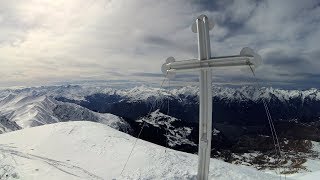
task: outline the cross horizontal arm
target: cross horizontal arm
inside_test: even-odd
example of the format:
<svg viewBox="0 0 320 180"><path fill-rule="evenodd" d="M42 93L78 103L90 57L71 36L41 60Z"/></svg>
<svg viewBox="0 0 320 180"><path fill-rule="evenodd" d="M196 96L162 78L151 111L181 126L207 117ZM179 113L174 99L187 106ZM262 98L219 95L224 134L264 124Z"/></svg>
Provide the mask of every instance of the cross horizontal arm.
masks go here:
<svg viewBox="0 0 320 180"><path fill-rule="evenodd" d="M258 54L254 53L252 49L248 48L243 48L240 53L240 55L229 56L215 57L205 60L200 60L196 59L177 61L172 57L168 58L164 64L162 66L162 72L165 74L169 74L179 72L188 72L197 70L201 70L212 69L218 67L242 66L254 65L256 68L261 62L261 58Z"/></svg>
<svg viewBox="0 0 320 180"><path fill-rule="evenodd" d="M212 58L208 60L201 60L201 61L196 59L180 61L172 62L165 64L164 65L163 69L165 72L163 73L172 72L185 72L197 70L210 69L217 67L237 66L252 65L254 64L251 62L254 57L246 56L229 56L227 57L218 57Z"/></svg>

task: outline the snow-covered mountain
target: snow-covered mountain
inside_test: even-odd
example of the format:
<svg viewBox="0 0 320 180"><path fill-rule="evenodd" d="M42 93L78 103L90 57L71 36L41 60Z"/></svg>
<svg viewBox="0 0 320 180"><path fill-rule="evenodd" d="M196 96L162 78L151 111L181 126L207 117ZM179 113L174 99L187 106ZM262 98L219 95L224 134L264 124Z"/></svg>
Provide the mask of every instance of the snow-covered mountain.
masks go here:
<svg viewBox="0 0 320 180"><path fill-rule="evenodd" d="M122 174L120 174L128 157L135 140L132 136L118 131L102 124L84 121L76 121L72 122L65 122L25 129L0 135L0 176L2 180L13 179L44 179L48 180L55 179L63 180L82 179L183 179L196 179L197 163L197 156L190 154L169 149L141 140L137 144ZM279 179L278 176L257 171L253 168L229 164L215 159L211 159L210 174L210 179L222 180L229 179L245 180L254 179L266 180Z"/></svg>
<svg viewBox="0 0 320 180"><path fill-rule="evenodd" d="M64 86L45 86L28 88L18 89L8 89L0 90L0 99L11 93L35 93L39 95L46 95L54 97L63 97L68 98L74 100L84 100L86 96L99 93L104 94L120 96L131 100L132 101L138 101L153 100L153 98L160 98L166 96L172 96L176 97L185 96L191 96L198 95L199 91L198 86L190 86L179 88L171 88L170 90L161 88L142 86L132 88L122 89L118 89L112 88L108 86L92 86L70 85ZM263 98L269 100L275 97L283 101L287 101L294 98L298 98L302 100L309 99L313 100L320 101L320 90L313 88L306 90L289 90L277 89L270 87L257 88L250 86L246 86L238 88L232 88L216 86L212 86L213 93L213 97L218 97L222 99L244 101L248 100L257 101Z"/></svg>
<svg viewBox="0 0 320 180"><path fill-rule="evenodd" d="M125 89L116 89L105 86L93 86L70 85L66 86L52 86L28 88L14 90L12 89L0 91L0 100L11 94L30 93L52 97L60 101L75 103L96 112L111 113L129 119L137 119L148 114L151 104L156 101L154 111L163 107L162 112L166 109L164 101L169 99L172 110L170 115L179 119L194 122L198 122L198 88L189 86L181 88L163 89L143 86ZM231 88L213 86L213 98L215 106L213 115L216 120L224 122L238 121L237 123L247 122L252 123L266 122L266 116L260 116L265 113L261 100L265 99L268 103L272 117L276 120L281 120L303 122L312 122L319 121L320 113L320 91L316 89L311 89L302 91L296 90L285 90L269 88L264 88L258 89L253 87Z"/></svg>
<svg viewBox="0 0 320 180"><path fill-rule="evenodd" d="M6 132L24 127L28 127L57 122L73 120L87 120L104 123L126 132L130 130L132 135L138 135L144 123L145 125L140 138L156 144L191 153L197 153L198 135L198 87L189 87L166 89L155 88L143 86L125 89L118 89L102 86L95 86L69 85L67 86L55 86L18 89L0 90L0 115L3 117L1 121L0 132ZM288 167L283 173L301 172L311 170L304 167L304 163L308 158L315 161L319 160L320 154L312 152L312 141L320 141L320 109L319 90L313 89L303 91L266 88L259 89L251 87L234 88L218 87L213 87L213 125L215 129L212 140L212 157L216 157L231 163L245 162L245 164L261 169L275 168L275 163L268 160L276 158L274 147L265 110L261 100L266 100L278 134L281 148L285 155L281 161L283 163L287 162ZM253 152L254 156L246 157L246 154ZM295 162L292 157L300 158ZM111 121L109 116L113 117Z"/></svg>
<svg viewBox="0 0 320 180"><path fill-rule="evenodd" d="M57 101L52 97L32 91L32 92L9 93L8 95L3 97L0 101L0 133L5 132L16 130L22 128L26 128L33 127L41 125L54 123L63 121L82 120L87 120L91 121L98 122L108 125L116 129L119 129L125 132L130 132L130 126L121 118L111 114L105 113L105 114L94 112L88 109L75 104Z"/></svg>
<svg viewBox="0 0 320 180"><path fill-rule="evenodd" d="M155 112L158 108L160 113L167 113L167 101L169 101L170 109L168 116L181 120L180 127L188 127L194 130L197 129L198 119L198 88L189 86L181 88L163 89L143 86L125 89L116 89L104 86L94 86L69 85L65 86L46 86L30 88L0 90L0 114L4 115L10 120L15 122L21 127L25 127L73 119L90 119L94 121L103 120L102 113L110 113L122 118L132 126L136 126L135 132L141 128L135 125L136 121L144 117L149 116L149 112ZM297 90L285 90L269 88L264 88L258 89L253 87L231 88L213 86L213 97L214 105L213 112L214 126L232 143L236 143L241 136L255 133L269 135L268 122L261 100L266 99L272 117L275 122L276 128L281 130L279 133L288 138L311 139L309 140L320 141L319 131L320 125L320 90L314 89L301 91ZM197 141L196 132L191 132L190 136ZM63 114L73 112L74 116ZM69 109L65 112L63 109ZM221 139L222 142L228 142ZM82 111L87 113L81 114Z"/></svg>

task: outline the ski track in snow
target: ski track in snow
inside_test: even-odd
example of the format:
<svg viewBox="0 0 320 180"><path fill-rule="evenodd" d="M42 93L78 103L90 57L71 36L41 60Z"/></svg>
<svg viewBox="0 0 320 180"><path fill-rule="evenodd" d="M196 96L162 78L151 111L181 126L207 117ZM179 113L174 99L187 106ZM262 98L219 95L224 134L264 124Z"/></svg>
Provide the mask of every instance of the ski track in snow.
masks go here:
<svg viewBox="0 0 320 180"><path fill-rule="evenodd" d="M2 145L4 144L0 144L0 152L4 154L6 156L7 154L11 158L16 162L16 156L17 157L28 159L32 161L37 161L42 162L61 171L70 175L83 178L96 179L104 179L102 178L97 176L78 166L74 165L64 162L48 158L19 151L12 149L17 147ZM15 163L15 166L19 164Z"/></svg>
<svg viewBox="0 0 320 180"><path fill-rule="evenodd" d="M48 180L53 179L125 179L185 179L196 180L197 162L197 156L195 155L169 149L141 140L139 140L122 175L120 173L132 147L135 140L132 136L118 131L102 124L83 121L75 121L73 122L65 122L25 129L12 132L0 135L0 167L5 166L12 167L7 171L8 179L44 179ZM211 159L210 178L215 180L230 179L238 180L261 179L278 179L278 176L257 171L253 168L229 164L215 159Z"/></svg>

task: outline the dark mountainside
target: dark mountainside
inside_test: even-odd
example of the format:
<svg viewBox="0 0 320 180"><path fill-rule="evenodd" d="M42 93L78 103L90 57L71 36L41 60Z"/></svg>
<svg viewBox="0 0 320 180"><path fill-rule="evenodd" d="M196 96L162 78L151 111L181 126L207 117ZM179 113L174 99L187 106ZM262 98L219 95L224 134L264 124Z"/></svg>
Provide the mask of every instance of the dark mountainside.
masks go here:
<svg viewBox="0 0 320 180"><path fill-rule="evenodd" d="M232 101L223 99L218 97L213 97L213 126L220 131L231 140L236 140L239 136L244 135L256 134L270 135L267 117L261 100L256 101L250 100L240 101L236 100ZM279 135L288 138L303 138L316 141L320 141L319 131L320 121L320 100L314 100L307 97L302 101L300 97L286 101L281 100L273 96L268 103L269 109L276 126ZM149 114L151 106L150 102L140 101L134 101L118 95L100 94L94 94L86 97L86 101L76 101L61 97L56 100L75 103L94 111L102 113L111 113L124 118L130 123L134 125L136 120ZM198 115L199 113L197 95L191 96L176 96L165 97L157 101L157 105L150 111L152 112L158 109L163 113L181 120L182 125L187 126L193 126L197 127L198 123ZM170 109L169 114L167 114L167 103L169 97Z"/></svg>
<svg viewBox="0 0 320 180"><path fill-rule="evenodd" d="M166 124L160 123L159 119L155 122L147 123L154 118L148 114L159 109L160 112L169 116L159 118L165 122L170 120L170 116L179 120L171 123L176 129L187 127L193 130L185 137L194 143L193 145L189 143L169 145L171 148L192 153L197 153L198 133L198 98L197 94L189 95L180 94L177 96L167 96L160 98L132 101L132 99L116 94L109 94L97 93L85 97L85 100L79 101L61 97L56 100L75 103L94 111L102 113L112 113L125 119L131 126L134 130L133 135L137 135L140 130L143 123L136 120L143 119L147 122L139 138L165 146L167 142L168 137ZM259 168L274 167L276 162L270 164L267 157L277 157L276 155L270 129L264 107L261 98L253 100L244 97L231 99L225 97L213 96L213 125L217 132L215 132L212 141L212 152L213 156L223 158L225 161L237 163L241 158L237 158L237 154L257 152L267 154L267 156L259 155L248 161ZM281 149L286 153L279 162L284 164L293 159L294 152L312 153L311 148L311 141L320 141L320 100L312 96L305 96L301 94L292 98L282 99L271 93L266 100L276 128L279 137ZM230 97L239 97L239 92L235 91ZM156 105L151 109L151 100L156 100ZM294 172L295 168L289 169L286 173ZM170 107L169 114L167 104L169 99ZM292 162L296 167L300 167Z"/></svg>

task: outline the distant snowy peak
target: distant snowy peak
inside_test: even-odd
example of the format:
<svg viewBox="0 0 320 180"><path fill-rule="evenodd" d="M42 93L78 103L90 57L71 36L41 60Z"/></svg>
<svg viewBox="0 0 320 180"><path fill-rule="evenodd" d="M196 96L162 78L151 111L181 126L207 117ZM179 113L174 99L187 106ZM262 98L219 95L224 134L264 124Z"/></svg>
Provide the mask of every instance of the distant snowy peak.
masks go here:
<svg viewBox="0 0 320 180"><path fill-rule="evenodd" d="M29 88L14 90L0 90L0 100L4 100L12 98L9 94L28 94L31 96L39 96L44 95L55 98L62 97L77 101L86 101L86 97L95 94L104 94L117 96L132 102L139 101L148 101L152 102L156 99L168 98L175 98L194 97L199 94L199 88L196 86L190 86L179 88L173 88L169 89L141 86L125 89L116 89L105 86L90 87L78 85L69 85L67 86L55 86L41 87ZM212 87L213 97L223 99L229 101L246 101L250 100L254 101L258 101L262 99L271 100L272 98L276 98L282 101L287 101L294 98L298 98L303 101L306 99L320 101L320 90L314 88L307 90L289 90L277 89L270 87L257 88L250 86L246 86L238 88L233 88L214 86Z"/></svg>
<svg viewBox="0 0 320 180"><path fill-rule="evenodd" d="M304 91L296 90L286 90L270 88L259 88L251 87L247 86L239 88L233 88L213 86L212 90L213 92L213 97L233 101L249 101L247 100L258 101L264 99L269 100L273 98L276 98L282 101L287 101L294 98L298 98L304 101L307 97L312 100L320 101L320 91L316 89L302 90ZM199 88L196 86L189 86L175 89L163 89L147 87L137 87L133 89L125 90L120 90L113 92L126 97L132 100L146 100L151 99L156 96L160 98L167 97L179 97L177 98L197 96L199 95Z"/></svg>
<svg viewBox="0 0 320 180"><path fill-rule="evenodd" d="M262 99L269 101L273 98L277 98L281 101L288 101L295 98L301 99L303 101L307 99L318 101L320 101L320 90L316 89L302 90L289 90L275 89L271 87L267 88L263 87L262 88L258 88L246 86L239 88L233 88L213 86L212 89L214 98L218 98L223 99L229 101L258 101ZM168 89L164 89L142 86L129 89L124 89L104 92L112 92L112 94L120 96L125 98L131 101L145 101L157 99L168 98L166 97L182 99L186 97L193 97L195 101L199 98L195 97L199 95L199 88L196 86L190 86L179 88Z"/></svg>
<svg viewBox="0 0 320 180"><path fill-rule="evenodd" d="M283 101L287 101L294 98L299 98L303 100L307 98L318 101L320 100L320 91L316 89L302 90L291 90L275 89L271 87L267 88L265 87L261 88L257 88L246 86L245 87L233 89L232 88L216 88L217 96L221 96L220 93L227 89L228 89L229 93L229 94L233 94L240 93L243 97L243 98L256 101L256 100L265 99L269 100L273 98L274 97L278 99ZM237 98L240 99L242 98Z"/></svg>

